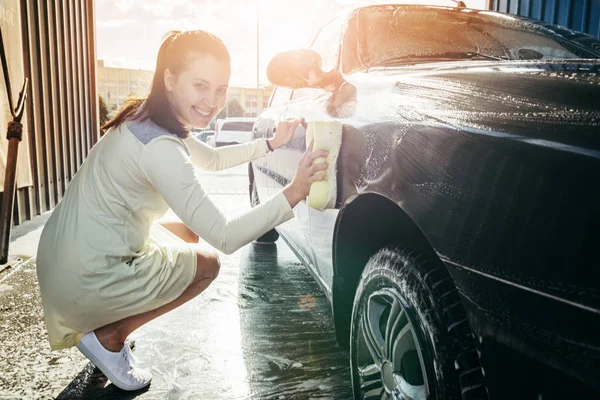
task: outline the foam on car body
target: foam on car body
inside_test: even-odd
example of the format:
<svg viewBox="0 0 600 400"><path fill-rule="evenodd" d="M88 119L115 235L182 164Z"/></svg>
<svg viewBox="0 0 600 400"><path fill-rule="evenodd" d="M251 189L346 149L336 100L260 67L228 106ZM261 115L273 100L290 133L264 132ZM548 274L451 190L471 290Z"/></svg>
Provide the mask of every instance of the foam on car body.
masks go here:
<svg viewBox="0 0 600 400"><path fill-rule="evenodd" d="M327 162L327 169L321 172L324 176L322 181L317 181L312 183L309 194L307 198L307 205L318 210L322 210L335 207L337 191L336 179L337 169L337 161L342 142L342 126L340 122L336 120L325 120L321 121L312 121L307 123L306 140L308 147L314 138L313 151L321 150L325 150L329 152L328 157L324 158L316 158L315 164Z"/></svg>

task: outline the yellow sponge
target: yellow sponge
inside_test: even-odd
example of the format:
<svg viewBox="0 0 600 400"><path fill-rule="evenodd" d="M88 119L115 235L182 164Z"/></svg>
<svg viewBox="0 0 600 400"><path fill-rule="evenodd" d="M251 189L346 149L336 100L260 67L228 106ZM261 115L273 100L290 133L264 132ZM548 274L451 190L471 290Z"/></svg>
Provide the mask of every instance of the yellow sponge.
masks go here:
<svg viewBox="0 0 600 400"><path fill-rule="evenodd" d="M312 183L309 194L307 198L307 205L318 210L322 210L335 207L337 190L336 180L337 170L337 161L342 142L342 126L340 122L336 120L325 120L321 121L309 121L307 125L306 140L308 147L314 138L313 151L322 150L329 151L328 158L317 158L314 163L319 163L326 162L328 166L326 170L321 172L324 174L323 180Z"/></svg>

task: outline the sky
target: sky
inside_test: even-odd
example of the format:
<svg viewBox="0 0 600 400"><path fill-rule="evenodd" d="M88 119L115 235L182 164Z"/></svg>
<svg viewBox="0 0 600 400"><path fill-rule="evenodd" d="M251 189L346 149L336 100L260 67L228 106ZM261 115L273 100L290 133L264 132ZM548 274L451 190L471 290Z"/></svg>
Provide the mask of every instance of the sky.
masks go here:
<svg viewBox="0 0 600 400"><path fill-rule="evenodd" d="M261 86L267 84L266 67L271 58L279 52L303 47L336 13L359 4L368 4L382 1L328 0L95 0L97 58L105 61L106 66L153 70L159 46L165 33L172 30L204 29L220 37L228 48L232 58L232 69L231 86L257 87L257 13L259 24L259 78ZM411 0L410 3L453 5L451 0ZM468 7L483 8L487 0L465 0Z"/></svg>

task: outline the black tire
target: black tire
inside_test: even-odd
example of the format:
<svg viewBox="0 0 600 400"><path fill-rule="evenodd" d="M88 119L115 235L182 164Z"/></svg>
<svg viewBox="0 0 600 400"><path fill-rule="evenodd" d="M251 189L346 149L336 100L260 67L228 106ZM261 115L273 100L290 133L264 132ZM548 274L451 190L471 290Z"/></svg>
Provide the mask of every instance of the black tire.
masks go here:
<svg viewBox="0 0 600 400"><path fill-rule="evenodd" d="M255 242L259 244L272 244L276 242L279 238L279 233L274 229L272 229L257 239L256 240Z"/></svg>
<svg viewBox="0 0 600 400"><path fill-rule="evenodd" d="M351 322L350 355L353 387L355 399L372 398L403 399L402 394L413 394L408 398L445 400L456 399L488 399L487 392L474 338L470 328L457 290L442 262L437 257L419 251L384 248L371 257L363 271L355 297Z"/></svg>
<svg viewBox="0 0 600 400"><path fill-rule="evenodd" d="M253 172L251 163L249 165L249 172L250 186L249 184L250 202L251 206L254 207L260 204L260 202L254 180ZM255 240L255 242L261 244L271 244L276 242L279 238L279 234L274 228Z"/></svg>

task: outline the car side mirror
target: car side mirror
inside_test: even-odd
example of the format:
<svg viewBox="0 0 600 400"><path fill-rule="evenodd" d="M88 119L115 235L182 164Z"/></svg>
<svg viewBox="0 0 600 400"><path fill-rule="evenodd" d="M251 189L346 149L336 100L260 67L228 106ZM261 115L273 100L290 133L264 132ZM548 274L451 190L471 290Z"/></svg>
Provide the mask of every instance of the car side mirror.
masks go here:
<svg viewBox="0 0 600 400"><path fill-rule="evenodd" d="M270 82L277 86L281 86L294 89L307 88L323 88L331 83L328 78L330 74L323 71L321 66L322 62L321 56L314 51L306 49L300 49L279 53L269 63L267 69L267 76Z"/></svg>

